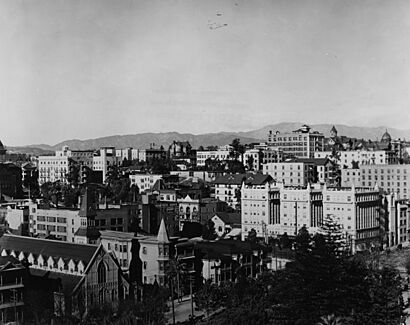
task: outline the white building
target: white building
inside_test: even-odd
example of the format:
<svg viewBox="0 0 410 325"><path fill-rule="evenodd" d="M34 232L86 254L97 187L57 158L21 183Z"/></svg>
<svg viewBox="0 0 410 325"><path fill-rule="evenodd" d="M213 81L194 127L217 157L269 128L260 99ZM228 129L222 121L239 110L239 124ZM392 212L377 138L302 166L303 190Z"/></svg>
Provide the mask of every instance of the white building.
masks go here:
<svg viewBox="0 0 410 325"><path fill-rule="evenodd" d="M388 164L395 159L394 154L392 151L379 150L375 151L361 150L354 150L350 151L339 151L340 158L338 163L344 168L350 168L354 167L353 162L360 164L358 165L383 164ZM315 158L326 158L331 156L332 152L330 151L324 151L322 152L315 152Z"/></svg>
<svg viewBox="0 0 410 325"><path fill-rule="evenodd" d="M99 155L93 157L93 165L92 169L96 171L102 171L103 178L103 182L105 182L110 167L113 166L118 165L119 160L116 155L114 147L104 147L99 150Z"/></svg>
<svg viewBox="0 0 410 325"><path fill-rule="evenodd" d="M262 150L256 149L250 149L246 150L243 156L243 165L250 170L257 171L261 170L262 166L263 159L263 155ZM250 167L249 164L250 161L252 161L252 165Z"/></svg>
<svg viewBox="0 0 410 325"><path fill-rule="evenodd" d="M205 166L205 163L207 159L222 161L232 159L230 156L230 150L228 149L218 149L220 150L210 151L206 150L202 151L197 151L196 155L197 161L197 166Z"/></svg>
<svg viewBox="0 0 410 325"><path fill-rule="evenodd" d="M54 235L63 241L74 242L74 235L81 225L81 221L79 215L79 210L57 209L40 209L37 204L31 204L29 214L29 231L32 236L38 236L44 238L49 235Z"/></svg>
<svg viewBox="0 0 410 325"><path fill-rule="evenodd" d="M270 230L267 230L267 226L275 223L274 217L278 215L279 209L276 209L274 205L274 201L278 202L279 192L271 176L260 174L255 174L252 178L252 176L247 177L243 182L241 189L241 216L242 240L246 237L251 229L255 229L257 236L267 239Z"/></svg>
<svg viewBox="0 0 410 325"><path fill-rule="evenodd" d="M324 135L316 131L312 131L308 125L304 125L299 129L291 132L281 133L279 131L275 132L269 131L268 138L268 145L280 148L284 154L300 158L314 158L314 153L318 151L323 151L324 145Z"/></svg>
<svg viewBox="0 0 410 325"><path fill-rule="evenodd" d="M398 200L399 199L405 199L410 198L410 183L408 177L410 177L410 164L397 165L391 165L384 164L380 165L362 165L360 168L361 180L361 186L372 187L376 186L380 188L389 193L395 193Z"/></svg>
<svg viewBox="0 0 410 325"><path fill-rule="evenodd" d="M134 233L126 232L113 231L109 230L100 231L101 234L100 241L103 246L108 252L113 252L120 264L121 268L124 272L128 272L132 257L131 249L132 247L132 240L136 238Z"/></svg>
<svg viewBox="0 0 410 325"><path fill-rule="evenodd" d="M139 187L140 192L151 190L155 183L159 180L163 178L163 174L130 174L129 177L131 184L131 185L135 185Z"/></svg>
<svg viewBox="0 0 410 325"><path fill-rule="evenodd" d="M282 183L287 186L306 186L308 181L308 165L302 162L281 162L277 163L269 163L263 165L263 173L268 174L278 183Z"/></svg>
<svg viewBox="0 0 410 325"><path fill-rule="evenodd" d="M356 168L344 168L346 169L341 169L341 186L344 187L350 187L355 186L353 187L358 187L362 186L362 181L361 176L360 169Z"/></svg>

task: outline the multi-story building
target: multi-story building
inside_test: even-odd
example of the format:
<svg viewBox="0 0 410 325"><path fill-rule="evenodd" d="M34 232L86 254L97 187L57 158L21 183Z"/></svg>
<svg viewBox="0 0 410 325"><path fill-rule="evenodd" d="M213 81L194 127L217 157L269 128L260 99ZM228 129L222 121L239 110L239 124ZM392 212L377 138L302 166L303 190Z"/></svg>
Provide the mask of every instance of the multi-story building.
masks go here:
<svg viewBox="0 0 410 325"><path fill-rule="evenodd" d="M118 162L120 165L124 160L131 161L132 161L133 157L132 152L133 149L131 148L126 148L122 149L116 149L115 151Z"/></svg>
<svg viewBox="0 0 410 325"><path fill-rule="evenodd" d="M152 189L154 185L158 180L163 179L163 175L161 174L147 174L143 173L145 174L130 174L129 177L131 184L131 185L135 185L138 186L140 192L144 192Z"/></svg>
<svg viewBox="0 0 410 325"><path fill-rule="evenodd" d="M348 234L353 250L357 249L362 250L375 246L381 246L381 236L385 226L380 213L381 201L379 190L370 188L325 188L322 190L323 196L323 214L333 216Z"/></svg>
<svg viewBox="0 0 410 325"><path fill-rule="evenodd" d="M201 221L200 208L200 198L192 198L188 195L186 195L186 196L177 200L178 201L179 215L179 225L181 231L183 227L184 222L195 222L200 223Z"/></svg>
<svg viewBox="0 0 410 325"><path fill-rule="evenodd" d="M235 209L240 208L240 191L242 184L243 180L247 178L247 174L228 174L217 177L213 183L215 196L216 199L227 203L231 207Z"/></svg>
<svg viewBox="0 0 410 325"><path fill-rule="evenodd" d="M116 155L115 148L113 147L102 147L99 151L99 155L95 155L93 158L92 167L94 171L102 171L102 176L103 182L105 182L110 168L114 166L118 165L118 162L123 160L118 159Z"/></svg>
<svg viewBox="0 0 410 325"><path fill-rule="evenodd" d="M209 280L213 283L220 283L226 281L234 281L240 276L255 278L265 269L268 261L266 257L266 252L262 246L253 243L249 241L244 242L236 240L200 241L191 238L190 240L176 244L177 259L180 263L185 265L187 275L183 280L185 288L189 288L191 283L194 291L201 285L204 279Z"/></svg>
<svg viewBox="0 0 410 325"><path fill-rule="evenodd" d="M2 256L0 258L0 324L23 324L24 316L24 282L26 278L26 268L19 260L12 256Z"/></svg>
<svg viewBox="0 0 410 325"><path fill-rule="evenodd" d="M287 162L273 163L263 164L263 172L270 175L276 182L281 183L287 186L299 186L303 187L306 186L309 180L309 165L299 161L291 162Z"/></svg>
<svg viewBox="0 0 410 325"><path fill-rule="evenodd" d="M157 149L152 148L148 149L140 149L138 153L139 157L138 158L139 161L143 161L146 162L150 161L154 159L164 159L167 157L167 153L166 151L162 149Z"/></svg>
<svg viewBox="0 0 410 325"><path fill-rule="evenodd" d="M344 168L346 169L341 169L341 186L344 187L350 187L355 186L353 187L358 187L362 186L362 182L360 170L359 168Z"/></svg>
<svg viewBox="0 0 410 325"><path fill-rule="evenodd" d="M205 166L205 163L207 159L215 160L219 161L223 161L228 160L233 158L230 155L230 150L226 148L222 148L224 149L213 150L209 150L197 151L196 156L197 160L197 167L201 167Z"/></svg>
<svg viewBox="0 0 410 325"><path fill-rule="evenodd" d="M283 152L279 147L275 147L267 146L263 148L262 149L262 164L275 163L282 162L283 160Z"/></svg>
<svg viewBox="0 0 410 325"><path fill-rule="evenodd" d="M136 204L108 205L101 205L94 211L96 212L95 219L95 228L98 230L107 230L127 232L134 231L136 230L136 225L138 225L138 220L139 206Z"/></svg>
<svg viewBox="0 0 410 325"><path fill-rule="evenodd" d="M157 236L151 236L139 237L138 240L140 247L139 255L142 263L142 283L153 283L156 281L163 286L166 284L166 272L168 269L170 257L170 242L164 220L161 221Z"/></svg>
<svg viewBox="0 0 410 325"><path fill-rule="evenodd" d="M261 170L262 166L263 158L263 151L258 149L247 149L243 155L243 163L245 167L249 170L257 171Z"/></svg>
<svg viewBox="0 0 410 325"><path fill-rule="evenodd" d="M314 188L309 185L305 188L287 187L267 180L264 185L256 186L245 185L242 189L242 238L246 238L251 228L256 231L257 236L266 240L268 236L274 236L286 234L294 237L304 225L310 233L315 233L322 224L324 216L331 215L343 228L348 235L352 250L360 250L381 244L380 237L385 226L384 221L380 213L381 203L378 189L368 188L330 188L325 185L321 188Z"/></svg>
<svg viewBox="0 0 410 325"><path fill-rule="evenodd" d="M132 258L132 242L135 237L135 233L106 230L103 230L105 231L100 231L101 235L100 240L101 243L108 252L114 253L120 265L123 272L128 273Z"/></svg>
<svg viewBox="0 0 410 325"><path fill-rule="evenodd" d="M268 232L265 230L267 225L276 222L273 220L275 215L279 210L279 192L274 181L270 175L258 174L251 175L244 180L241 189L241 213L242 235L243 239L247 237L249 231L253 228L256 232L258 237L264 238L268 236Z"/></svg>
<svg viewBox="0 0 410 325"><path fill-rule="evenodd" d="M314 153L318 151L323 151L324 147L324 135L316 131L312 131L308 125L303 125L300 129L290 132L285 133L275 132L269 131L268 138L268 145L278 147L282 150L284 155L301 158L314 158Z"/></svg>
<svg viewBox="0 0 410 325"><path fill-rule="evenodd" d="M29 231L32 236L43 238L52 235L62 240L63 241L74 242L74 238L75 234L81 225L78 209L58 209L43 207L33 202L29 207Z"/></svg>
<svg viewBox="0 0 410 325"><path fill-rule="evenodd" d="M397 158L396 154L392 151L388 150L378 150L374 151L366 150L351 150L347 151L339 151L339 158L338 162L341 167L345 168L349 168L358 167L354 165L362 165L385 164L392 164L397 162ZM332 151L324 151L322 152L315 152L315 158L327 158L332 156Z"/></svg>
<svg viewBox="0 0 410 325"><path fill-rule="evenodd" d="M191 153L192 147L188 141L173 141L169 147L169 154L171 158L178 158L187 157L191 155Z"/></svg>
<svg viewBox="0 0 410 325"><path fill-rule="evenodd" d="M171 236L175 236L179 231L179 221L178 204L175 191L169 190L162 190L158 193L151 193L149 192L142 195L141 200L141 214L140 218L141 224L141 229L146 233L152 235L157 234L161 220L164 220L168 232Z"/></svg>
<svg viewBox="0 0 410 325"><path fill-rule="evenodd" d="M396 197L399 199L405 199L410 198L410 183L408 178L410 177L410 164L396 165L391 165L385 164L383 165L363 165L360 167L361 181L362 179L361 186L372 187L378 186L381 189L389 193L396 193Z"/></svg>
<svg viewBox="0 0 410 325"><path fill-rule="evenodd" d="M282 234L286 233L293 236L304 226L311 231L315 231L321 223L323 218L322 193L321 191L308 185L306 188L282 187L280 189L280 205L279 222L269 227L274 235Z"/></svg>
<svg viewBox="0 0 410 325"><path fill-rule="evenodd" d="M93 160L94 150L70 150L68 146L64 146L61 151L56 151L54 156L38 156L39 182L40 185L46 182L51 182L60 181L67 184L71 165L77 164L91 168L93 167Z"/></svg>

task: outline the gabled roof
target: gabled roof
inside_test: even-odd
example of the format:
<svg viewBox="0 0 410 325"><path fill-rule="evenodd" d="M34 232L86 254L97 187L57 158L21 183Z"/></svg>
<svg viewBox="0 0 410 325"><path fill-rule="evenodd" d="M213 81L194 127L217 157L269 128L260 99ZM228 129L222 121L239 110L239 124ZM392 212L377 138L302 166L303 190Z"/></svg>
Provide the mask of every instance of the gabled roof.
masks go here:
<svg viewBox="0 0 410 325"><path fill-rule="evenodd" d="M71 259L77 261L81 260L86 265L88 264L98 248L99 247L95 245L81 244L59 241L28 237L5 234L0 238L0 250L6 249L7 250L12 250L26 253L27 254L31 253L37 255L37 256L41 254L44 257L62 258Z"/></svg>
<svg viewBox="0 0 410 325"><path fill-rule="evenodd" d="M230 212L219 212L214 215L217 216L226 224L240 224L241 222L241 215L240 213Z"/></svg>
<svg viewBox="0 0 410 325"><path fill-rule="evenodd" d="M255 174L248 174L247 173L246 178L244 181L246 185L261 185L265 184L265 183L273 180L273 179L270 175L257 173Z"/></svg>

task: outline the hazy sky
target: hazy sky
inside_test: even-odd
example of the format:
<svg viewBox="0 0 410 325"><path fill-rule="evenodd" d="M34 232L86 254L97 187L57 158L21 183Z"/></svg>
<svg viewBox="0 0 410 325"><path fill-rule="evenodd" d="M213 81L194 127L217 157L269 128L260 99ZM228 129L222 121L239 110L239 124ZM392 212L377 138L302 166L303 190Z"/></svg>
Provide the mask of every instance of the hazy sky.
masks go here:
<svg viewBox="0 0 410 325"><path fill-rule="evenodd" d="M248 130L283 121L301 121L309 123L341 123L353 125L410 128L410 0L328 0L318 1L300 0L232 0L146 0L0 0L0 108L2 125L0 139L8 146L38 143L55 144L63 140L75 138L84 139L116 134L173 131L195 133Z"/></svg>

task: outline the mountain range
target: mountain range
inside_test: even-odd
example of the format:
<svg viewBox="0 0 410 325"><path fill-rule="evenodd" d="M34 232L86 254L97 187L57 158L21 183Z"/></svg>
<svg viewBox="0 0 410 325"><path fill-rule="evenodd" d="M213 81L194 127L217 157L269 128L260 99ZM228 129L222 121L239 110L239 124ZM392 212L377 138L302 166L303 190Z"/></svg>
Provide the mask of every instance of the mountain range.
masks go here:
<svg viewBox="0 0 410 325"><path fill-rule="evenodd" d="M129 147L138 148L148 148L152 146L158 148L162 145L166 148L174 141L188 141L194 149L200 146L219 145L225 145L231 143L234 138L239 138L242 143L253 143L266 141L269 130L282 132L288 132L299 128L305 123L287 122L269 125L262 128L245 132L226 132L199 134L198 135L187 133L170 132L158 133L145 133L125 135L116 135L91 139L82 140L78 139L67 140L54 145L41 144L18 147L7 147L7 151L39 155L50 154L56 150L60 150L63 146L67 146L71 149L82 150L99 148L103 146L113 146L117 148L125 148ZM335 124L339 136L342 135L362 139L379 140L387 129L392 138L410 139L410 130L405 130L383 127L360 127ZM329 137L332 124L311 124L312 129L322 132L325 136Z"/></svg>

